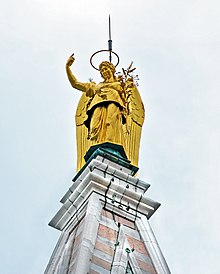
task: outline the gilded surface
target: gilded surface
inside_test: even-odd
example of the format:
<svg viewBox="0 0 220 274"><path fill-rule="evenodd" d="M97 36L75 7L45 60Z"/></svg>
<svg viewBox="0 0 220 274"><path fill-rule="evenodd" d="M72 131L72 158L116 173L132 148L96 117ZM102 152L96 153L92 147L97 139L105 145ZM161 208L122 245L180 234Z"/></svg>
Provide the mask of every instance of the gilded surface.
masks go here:
<svg viewBox="0 0 220 274"><path fill-rule="evenodd" d="M127 71L123 70L124 74L119 76L115 76L115 68L112 63L105 61L100 64L99 70L104 82L96 84L95 82L83 83L78 81L72 72L70 68L75 59L71 56L67 61L66 66L66 70L68 78L73 88L77 89L83 92L76 111L76 126L77 148L77 171L84 165L84 156L89 148L90 146L105 142L115 143L123 146L127 156L133 165L138 166L139 149L140 145L141 131L144 120L144 107L140 95L132 77L130 76L129 71L133 71L130 66Z"/></svg>

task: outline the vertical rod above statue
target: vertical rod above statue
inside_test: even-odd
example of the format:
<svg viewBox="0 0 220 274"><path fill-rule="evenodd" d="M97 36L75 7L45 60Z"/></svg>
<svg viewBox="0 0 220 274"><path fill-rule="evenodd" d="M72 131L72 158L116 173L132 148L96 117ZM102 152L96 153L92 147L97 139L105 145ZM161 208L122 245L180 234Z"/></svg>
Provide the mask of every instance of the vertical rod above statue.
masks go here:
<svg viewBox="0 0 220 274"><path fill-rule="evenodd" d="M112 47L111 32L111 19L109 14L109 37L108 44L109 56L109 60L111 63L112 59Z"/></svg>

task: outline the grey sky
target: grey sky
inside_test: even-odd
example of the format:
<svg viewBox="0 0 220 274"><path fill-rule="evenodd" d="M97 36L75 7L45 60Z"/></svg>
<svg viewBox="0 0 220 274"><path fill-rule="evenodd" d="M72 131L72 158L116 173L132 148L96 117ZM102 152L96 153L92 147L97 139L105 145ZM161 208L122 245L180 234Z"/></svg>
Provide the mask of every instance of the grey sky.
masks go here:
<svg viewBox="0 0 220 274"><path fill-rule="evenodd" d="M108 33L108 13L112 18L112 29L113 49L120 55L121 61L118 68L125 67L133 60L140 78L139 89L146 108L147 118L144 125L141 149L139 177L151 183L148 196L163 204L151 219L152 226L172 273L179 274L219 274L220 236L219 200L220 192L220 94L220 4L218 0L203 1L188 0L182 1L142 0L105 1L101 0L85 1L12 0L0 2L0 33L1 37L0 48L1 71L0 75L1 107L1 121L0 125L1 143L0 173L1 181L1 235L0 256L1 274L36 274L43 273L60 233L46 225L60 207L59 201L70 185L75 174L76 154L74 115L80 92L72 89L66 77L64 68L66 60L71 53L75 51L76 60L72 68L80 81L87 81L91 77L96 81L101 80L99 74L89 65L89 58L95 51L107 47Z"/></svg>

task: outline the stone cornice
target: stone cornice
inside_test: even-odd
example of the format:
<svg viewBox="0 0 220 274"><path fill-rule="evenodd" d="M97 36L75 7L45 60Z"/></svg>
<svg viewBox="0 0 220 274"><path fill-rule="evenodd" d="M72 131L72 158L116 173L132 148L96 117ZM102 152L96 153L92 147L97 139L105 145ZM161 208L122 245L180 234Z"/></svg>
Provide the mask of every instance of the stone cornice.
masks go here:
<svg viewBox="0 0 220 274"><path fill-rule="evenodd" d="M143 214L149 219L154 213L160 205L159 203L147 198L145 194L150 185L129 174L127 168L122 167L120 168L114 163L109 160L107 162L102 156L97 156L97 158L93 159L73 184L61 200L63 204L60 209L50 222L49 225L59 230L63 230L75 219L80 219L79 215L83 215L84 210L83 210L88 202L88 200L92 193L97 193L107 209L112 210L120 214L126 215L128 219L135 220L139 214Z"/></svg>

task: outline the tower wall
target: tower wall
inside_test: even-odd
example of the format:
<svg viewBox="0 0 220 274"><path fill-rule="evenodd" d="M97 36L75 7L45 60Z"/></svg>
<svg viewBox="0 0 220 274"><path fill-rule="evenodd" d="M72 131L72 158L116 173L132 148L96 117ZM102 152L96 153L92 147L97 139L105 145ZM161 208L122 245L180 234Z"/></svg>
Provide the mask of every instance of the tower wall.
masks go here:
<svg viewBox="0 0 220 274"><path fill-rule="evenodd" d="M170 273L169 269L149 224L148 220L154 213L160 205L160 204L146 197L146 192L150 185L136 177L132 176L132 169L122 163L117 163L117 157L106 157L102 155L96 155L80 173L76 176L73 184L61 200L63 205L51 221L50 225L55 228L61 230L61 235L44 274L72 274L123 273L151 274L162 273L166 274Z"/></svg>

